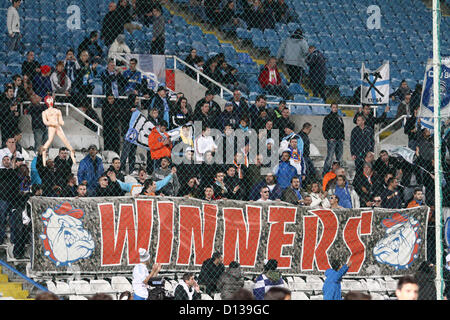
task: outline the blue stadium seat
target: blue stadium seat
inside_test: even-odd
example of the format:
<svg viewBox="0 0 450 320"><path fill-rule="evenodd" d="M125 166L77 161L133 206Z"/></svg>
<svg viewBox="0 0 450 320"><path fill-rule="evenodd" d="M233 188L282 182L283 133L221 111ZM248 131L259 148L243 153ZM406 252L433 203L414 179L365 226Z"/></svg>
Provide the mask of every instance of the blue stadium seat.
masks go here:
<svg viewBox="0 0 450 320"><path fill-rule="evenodd" d="M289 86L289 92L294 95L299 94L307 94L303 87L300 84L296 83L291 83Z"/></svg>
<svg viewBox="0 0 450 320"><path fill-rule="evenodd" d="M293 105L291 108L291 114L308 115L313 115L311 106L299 105L301 106ZM295 99L293 100L296 102L297 102Z"/></svg>

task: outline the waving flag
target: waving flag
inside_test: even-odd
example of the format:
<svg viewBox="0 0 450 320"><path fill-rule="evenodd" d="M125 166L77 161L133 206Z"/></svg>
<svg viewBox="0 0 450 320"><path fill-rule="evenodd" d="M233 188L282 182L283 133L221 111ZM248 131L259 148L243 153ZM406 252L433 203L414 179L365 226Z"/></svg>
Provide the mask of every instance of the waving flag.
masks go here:
<svg viewBox="0 0 450 320"><path fill-rule="evenodd" d="M362 63L361 74L361 103L364 104L378 105L379 104L389 104L389 90L390 86L389 69L389 63L387 60L383 65L376 70L372 71L366 68L364 63Z"/></svg>
<svg viewBox="0 0 450 320"><path fill-rule="evenodd" d="M140 147L150 150L148 144L148 137L151 131L155 125L150 121L138 110L133 112L133 113L129 123L129 128L125 136L125 140L131 143L135 144ZM180 137L181 126L166 132L169 134L171 140L174 141ZM194 130L191 127L190 132Z"/></svg>
<svg viewBox="0 0 450 320"><path fill-rule="evenodd" d="M432 59L429 59L426 67L421 98L419 114L418 116L421 118L421 123L422 127L433 130L433 116L434 112L433 97L433 70ZM441 118L449 117L450 105L450 57L443 57L441 60L441 68L440 85L441 101L440 110Z"/></svg>

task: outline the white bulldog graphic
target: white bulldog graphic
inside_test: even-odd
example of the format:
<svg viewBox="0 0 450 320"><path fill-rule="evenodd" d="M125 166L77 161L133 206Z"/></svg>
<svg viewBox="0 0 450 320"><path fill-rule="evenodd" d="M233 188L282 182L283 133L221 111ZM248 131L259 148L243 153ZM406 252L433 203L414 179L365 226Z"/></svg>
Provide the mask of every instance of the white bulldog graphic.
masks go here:
<svg viewBox="0 0 450 320"><path fill-rule="evenodd" d="M44 233L40 236L44 243L45 253L57 266L63 266L70 265L74 262L89 257L93 252L95 245L91 235L87 230L83 228L83 224L80 219L84 214L81 209L73 209L70 204L65 203L55 209L49 208L41 215L45 226Z"/></svg>
<svg viewBox="0 0 450 320"><path fill-rule="evenodd" d="M398 213L394 213L391 219L384 219L382 223L386 230L386 236L375 245L373 252L375 259L380 263L392 266L396 269L407 269L418 256L419 246L421 242L418 233L419 222L412 217Z"/></svg>

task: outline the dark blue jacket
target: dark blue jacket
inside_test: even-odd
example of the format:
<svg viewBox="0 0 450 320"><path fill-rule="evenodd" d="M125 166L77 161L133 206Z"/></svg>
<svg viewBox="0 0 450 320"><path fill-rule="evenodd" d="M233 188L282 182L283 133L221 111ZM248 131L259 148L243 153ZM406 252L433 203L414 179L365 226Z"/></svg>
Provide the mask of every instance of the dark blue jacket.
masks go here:
<svg viewBox="0 0 450 320"><path fill-rule="evenodd" d="M44 98L47 94L52 92L52 89L50 77L51 76L45 77L41 75L37 75L34 79L33 84L33 88L34 92L42 98Z"/></svg>
<svg viewBox="0 0 450 320"><path fill-rule="evenodd" d="M260 191L263 186L267 186L266 180L262 180L262 181L252 187L252 188L249 195L249 200L257 201L261 196ZM277 183L271 192L270 190L269 193L269 199L272 200L281 199L282 194L282 190L279 184Z"/></svg>
<svg viewBox="0 0 450 320"><path fill-rule="evenodd" d="M347 272L349 268L346 264L337 271L333 269L326 269L325 274L326 278L323 287L323 300L342 300L341 289L341 284L342 278Z"/></svg>
<svg viewBox="0 0 450 320"><path fill-rule="evenodd" d="M362 159L368 151L374 152L374 134L372 129L366 126L362 129L357 125L351 132L351 138L350 142L351 156L355 155L358 158Z"/></svg>
<svg viewBox="0 0 450 320"><path fill-rule="evenodd" d="M305 61L308 66L310 71L309 72L310 77L315 81L320 83L325 82L327 70L326 69L326 59L322 52L318 50L314 50L312 53L308 54Z"/></svg>
<svg viewBox="0 0 450 320"><path fill-rule="evenodd" d="M95 165L94 163L89 155L81 160L79 165L77 177L78 179L78 183L82 183L82 181L86 180L88 184L87 185L87 189L92 191L96 189L98 185L98 179L104 172L103 164L101 158L97 156L95 160Z"/></svg>

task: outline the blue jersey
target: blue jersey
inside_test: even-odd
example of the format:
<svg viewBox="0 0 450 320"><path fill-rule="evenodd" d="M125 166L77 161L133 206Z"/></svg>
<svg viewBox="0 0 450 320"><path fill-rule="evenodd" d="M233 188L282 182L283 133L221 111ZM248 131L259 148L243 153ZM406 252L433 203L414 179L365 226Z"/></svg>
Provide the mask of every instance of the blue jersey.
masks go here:
<svg viewBox="0 0 450 320"><path fill-rule="evenodd" d="M138 85L141 85L142 81L142 76L141 72L137 71L132 71L128 68L123 74L124 78L126 79L125 92L129 92L132 91L137 90Z"/></svg>

